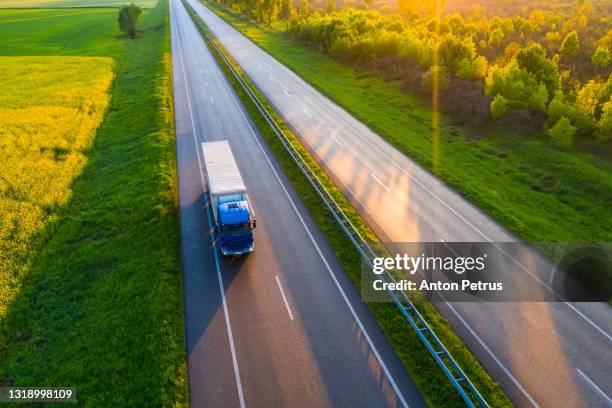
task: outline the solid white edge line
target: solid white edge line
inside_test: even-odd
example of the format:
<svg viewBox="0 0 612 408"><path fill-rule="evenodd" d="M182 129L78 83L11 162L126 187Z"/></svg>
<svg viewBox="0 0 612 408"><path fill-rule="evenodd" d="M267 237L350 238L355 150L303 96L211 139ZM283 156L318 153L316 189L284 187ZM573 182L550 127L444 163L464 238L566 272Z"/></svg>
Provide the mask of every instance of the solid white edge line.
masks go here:
<svg viewBox="0 0 612 408"><path fill-rule="evenodd" d="M608 403L611 403L612 401L597 385L585 374L578 368L576 368L577 372L595 389L598 393L606 399Z"/></svg>
<svg viewBox="0 0 612 408"><path fill-rule="evenodd" d="M391 163L405 174L434 198L446 207L458 218L467 224L471 228L489 242L496 244L491 239L465 218L462 216L448 204L406 170L402 166L371 142L357 132L353 132L361 139L379 153ZM567 306L590 325L603 335L611 342L612 338L609 334L567 301L563 301ZM554 290L532 273L525 267L498 247L501 251L520 267L552 293L558 297L560 297ZM336 104L330 101L332 106L344 111L344 109ZM272 60L276 62L282 67L285 67L277 60L271 56ZM304 80L293 72L293 74L303 81ZM365 126L362 123L355 119L358 124ZM204 6L202 5L205 9L214 14ZM320 94L320 92L313 88L316 92ZM307 115L312 117L306 110ZM418 164L413 165L420 168ZM266 56L270 54L264 52ZM324 99L329 99L322 95ZM256 48L261 49L255 44ZM309 88L305 88L307 92ZM347 113L351 118L353 117Z"/></svg>
<svg viewBox="0 0 612 408"><path fill-rule="evenodd" d="M240 407L245 408L245 403L236 354L231 326L220 266L216 245L214 230L211 223L210 207L206 206L207 215L209 228L211 232L211 236L213 253L217 275L222 301L232 360L239 399ZM177 26L175 30L177 33L177 47L178 45L184 83L191 120L193 136L200 172L200 176L203 188L206 189L206 185L204 179L204 174L199 151L200 147L197 140L195 125L190 101L189 90L187 84L181 45L180 44L177 12L174 8L174 15Z"/></svg>
<svg viewBox="0 0 612 408"><path fill-rule="evenodd" d="M232 96L232 98L258 146L280 185L294 211L321 259L342 297L349 309L354 319L359 327L396 394L402 405L407 408L409 407L391 374L358 316L332 270L306 224L295 204L262 146L236 98L233 89L231 89L227 78L223 74L223 82Z"/></svg>
<svg viewBox="0 0 612 408"><path fill-rule="evenodd" d="M275 275L275 279L282 297L289 316L290 320L294 320L294 318L283 289L280 281L278 275Z"/></svg>
<svg viewBox="0 0 612 408"><path fill-rule="evenodd" d="M534 407L539 408L539 406L534 399L512 374L508 368L504 365L488 346L463 318L456 310L452 304L445 300L444 304L450 309L466 328L470 333L480 344L500 367L504 372L529 401Z"/></svg>

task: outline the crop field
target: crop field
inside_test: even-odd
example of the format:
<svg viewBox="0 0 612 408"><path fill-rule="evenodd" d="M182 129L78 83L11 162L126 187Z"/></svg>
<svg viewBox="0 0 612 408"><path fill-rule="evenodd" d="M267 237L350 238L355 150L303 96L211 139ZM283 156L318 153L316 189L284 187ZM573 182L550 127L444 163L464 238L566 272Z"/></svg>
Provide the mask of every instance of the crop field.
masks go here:
<svg viewBox="0 0 612 408"><path fill-rule="evenodd" d="M0 0L0 8L44 8L67 7L119 7L124 4L129 3L133 3L143 7L151 8L155 6L156 1L152 0L132 0L128 1L108 0Z"/></svg>
<svg viewBox="0 0 612 408"><path fill-rule="evenodd" d="M0 55L65 55L112 56L116 54L117 37L121 34L115 30L117 10L112 9L83 9L49 10L37 9L21 10L7 9L0 11L0 36L2 43L0 50Z"/></svg>
<svg viewBox="0 0 612 408"><path fill-rule="evenodd" d="M112 59L89 57L0 57L0 151L0 284L0 318L6 314L7 305L10 301L30 263L31 245L48 224L56 221L59 208L67 203L70 197L70 187L75 177L81 172L86 160L85 152L90 145L101 122L109 100L108 91L112 78Z"/></svg>
<svg viewBox="0 0 612 408"><path fill-rule="evenodd" d="M139 21L140 31L136 39L129 39L118 31L116 9L0 9L0 203L0 383L14 386L74 386L79 406L185 406L187 399L182 292L179 247L168 8L164 0L157 7L145 10Z"/></svg>

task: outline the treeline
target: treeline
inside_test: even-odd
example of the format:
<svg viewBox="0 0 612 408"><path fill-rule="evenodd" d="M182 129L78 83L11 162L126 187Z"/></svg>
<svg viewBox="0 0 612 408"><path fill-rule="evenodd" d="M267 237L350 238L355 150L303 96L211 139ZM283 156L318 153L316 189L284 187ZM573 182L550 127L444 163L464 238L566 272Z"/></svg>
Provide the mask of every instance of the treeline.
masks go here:
<svg viewBox="0 0 612 408"><path fill-rule="evenodd" d="M463 121L501 121L507 124L546 130L554 143L569 147L575 137L594 137L604 143L612 138L612 78L610 74L612 42L611 18L606 10L596 10L588 0L574 6L566 14L534 9L527 17L487 17L479 10L466 15L455 13L436 19L430 1L416 2L399 0L398 8L402 13L386 15L376 11L368 11L351 8L335 11L336 3L330 0L325 8L313 10L307 0L295 3L291 0L227 0L235 8L269 24L278 19L287 19L288 32L301 42L341 60L376 70L390 79L400 80L411 90L430 97L435 77L441 94L442 109Z"/></svg>

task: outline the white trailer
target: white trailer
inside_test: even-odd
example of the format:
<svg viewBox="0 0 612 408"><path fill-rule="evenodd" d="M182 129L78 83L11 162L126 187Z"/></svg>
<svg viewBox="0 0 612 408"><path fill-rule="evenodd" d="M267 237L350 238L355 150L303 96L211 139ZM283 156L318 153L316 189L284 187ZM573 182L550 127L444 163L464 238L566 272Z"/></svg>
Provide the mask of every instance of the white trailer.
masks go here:
<svg viewBox="0 0 612 408"><path fill-rule="evenodd" d="M219 203L219 197L229 195L239 195L246 194L247 190L230 147L229 143L226 139L222 141L208 142L202 143L202 147L205 165L208 187L214 214L215 222L218 222L217 208Z"/></svg>
<svg viewBox="0 0 612 408"><path fill-rule="evenodd" d="M221 252L226 255L250 252L253 248L253 241L252 230L255 226L255 221L252 217L252 212L249 205L247 190L227 140L202 143L202 149L210 199L216 228L219 232Z"/></svg>

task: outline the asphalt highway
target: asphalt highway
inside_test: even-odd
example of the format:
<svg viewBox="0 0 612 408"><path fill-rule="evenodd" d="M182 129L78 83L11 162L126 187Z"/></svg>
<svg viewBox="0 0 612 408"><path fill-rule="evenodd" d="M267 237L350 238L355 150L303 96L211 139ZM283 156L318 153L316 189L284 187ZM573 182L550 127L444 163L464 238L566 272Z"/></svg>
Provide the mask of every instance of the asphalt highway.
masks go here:
<svg viewBox="0 0 612 408"><path fill-rule="evenodd" d="M282 407L424 407L425 403L344 271L250 119L211 55L180 0L171 0L171 32L182 251L183 262L190 403L191 407ZM228 139L246 184L257 221L255 232L255 250L246 257L222 258L213 242L210 209L207 204L205 179L200 145L202 141Z"/></svg>
<svg viewBox="0 0 612 408"><path fill-rule="evenodd" d="M196 0L188 0L215 35L333 179L343 190L383 241L394 242L440 241L451 242L485 241L512 242L519 240L489 217L397 150L349 114L250 41ZM535 302L509 303L438 303L437 307L451 323L457 332L517 405L551 407L607 407L611 405L612 383L609 379L612 371L612 316L609 306L603 303ZM543 291L549 291L555 278L548 270L534 272L528 263L520 261L516 278L523 284L540 286Z"/></svg>

